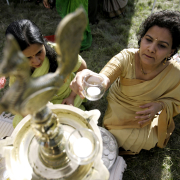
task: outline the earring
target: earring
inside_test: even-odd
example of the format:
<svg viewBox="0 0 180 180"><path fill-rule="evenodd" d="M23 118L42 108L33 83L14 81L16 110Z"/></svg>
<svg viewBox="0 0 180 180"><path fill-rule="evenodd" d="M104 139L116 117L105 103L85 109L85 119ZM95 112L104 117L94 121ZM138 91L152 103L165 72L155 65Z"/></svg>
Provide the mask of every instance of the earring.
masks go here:
<svg viewBox="0 0 180 180"><path fill-rule="evenodd" d="M167 56L163 62L163 65L165 65L167 61Z"/></svg>

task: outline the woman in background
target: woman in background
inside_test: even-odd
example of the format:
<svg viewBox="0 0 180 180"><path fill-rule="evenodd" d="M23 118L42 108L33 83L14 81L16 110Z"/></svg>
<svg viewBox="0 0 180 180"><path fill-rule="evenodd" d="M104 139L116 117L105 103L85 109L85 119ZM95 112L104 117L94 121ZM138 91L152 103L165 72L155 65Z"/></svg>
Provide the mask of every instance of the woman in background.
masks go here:
<svg viewBox="0 0 180 180"><path fill-rule="evenodd" d="M103 3L103 10L108 13L109 17L112 18L116 17L122 14L123 16L124 14L126 4L127 6L128 0L104 0Z"/></svg>
<svg viewBox="0 0 180 180"><path fill-rule="evenodd" d="M56 9L59 14L61 18L63 18L68 14L75 11L75 10L81 6L83 6L88 16L88 0L56 0ZM83 35L83 39L81 45L80 51L82 51L89 48L91 46L92 42L92 38L89 22L88 23L85 30ZM43 3L46 8L50 8L50 4L49 4L48 0L43 0Z"/></svg>
<svg viewBox="0 0 180 180"><path fill-rule="evenodd" d="M52 43L49 43L44 39L42 34L39 28L34 23L29 20L25 19L17 21L11 23L8 27L6 31L6 37L8 34L12 34L16 40L23 54L28 58L31 68L31 77L35 78L36 77L42 76L50 72L55 72L58 66L56 58L57 58L57 55L54 48L55 48L56 44ZM79 54L78 59L78 61L73 71L64 81L64 83L60 88L57 94L52 98L51 102L54 104L61 104L74 105L74 106L82 109L85 110L84 106L82 104L83 100L70 89L69 85L75 76L74 72L77 72L87 68L86 63ZM20 115L16 115L13 120L13 125L14 127L20 122L23 117ZM15 81L16 77L10 77L9 85L11 86Z"/></svg>

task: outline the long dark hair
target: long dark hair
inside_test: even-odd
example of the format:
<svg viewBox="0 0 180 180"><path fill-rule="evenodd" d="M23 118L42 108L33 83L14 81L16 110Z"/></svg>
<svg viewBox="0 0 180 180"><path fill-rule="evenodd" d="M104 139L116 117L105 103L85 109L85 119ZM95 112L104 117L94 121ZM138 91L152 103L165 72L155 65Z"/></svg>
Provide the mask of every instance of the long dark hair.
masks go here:
<svg viewBox="0 0 180 180"><path fill-rule="evenodd" d="M175 49L175 52L170 56L172 56L177 53L177 52L180 48L180 12L178 11L163 10L163 11L156 12L149 16L141 25L137 34L138 42L138 44L140 47L141 39L151 27L156 25L163 28L167 28L170 32L172 37L172 49Z"/></svg>
<svg viewBox="0 0 180 180"><path fill-rule="evenodd" d="M29 46L32 44L43 44L45 47L46 51L46 55L48 58L50 63L50 67L49 72L55 72L57 68L58 64L56 58L57 60L57 55L54 49L52 48L48 45L46 40L44 39L42 34L40 30L37 26L36 24L31 21L26 19L22 19L22 20L12 22L8 27L5 33L6 37L8 33L9 34L12 34L15 38L19 45L21 50L23 51L24 50Z"/></svg>

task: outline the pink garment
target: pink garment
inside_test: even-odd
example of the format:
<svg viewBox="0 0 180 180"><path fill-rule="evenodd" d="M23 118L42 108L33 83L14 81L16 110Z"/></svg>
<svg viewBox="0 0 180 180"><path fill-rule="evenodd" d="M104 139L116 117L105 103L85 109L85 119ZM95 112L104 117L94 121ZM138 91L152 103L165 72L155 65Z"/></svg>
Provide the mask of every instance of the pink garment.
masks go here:
<svg viewBox="0 0 180 180"><path fill-rule="evenodd" d="M4 87L6 83L6 78L5 77L1 77L0 80L0 89L4 88Z"/></svg>

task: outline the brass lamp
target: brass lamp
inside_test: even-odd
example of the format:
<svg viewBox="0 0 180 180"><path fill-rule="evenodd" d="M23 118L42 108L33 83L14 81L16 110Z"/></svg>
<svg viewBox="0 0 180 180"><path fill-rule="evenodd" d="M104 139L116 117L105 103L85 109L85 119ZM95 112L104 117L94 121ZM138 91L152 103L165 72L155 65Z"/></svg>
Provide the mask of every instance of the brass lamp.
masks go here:
<svg viewBox="0 0 180 180"><path fill-rule="evenodd" d="M0 112L7 111L16 114L20 114L25 117L17 126L11 136L5 139L0 141L0 153L5 158L7 170L11 180L42 180L46 179L61 180L90 180L97 179L106 180L110 177L107 169L103 164L101 159L102 155L102 141L100 131L97 124L100 114L99 110L83 111L75 107L64 105L54 105L48 103L62 85L65 78L71 73L77 62L83 32L87 23L87 18L83 8L79 8L74 12L66 16L59 24L56 31L56 49L59 65L55 73L51 73L37 78L31 78L29 74L30 70L27 59L22 54L14 38L9 36L4 49L4 57L0 66L0 74L3 76L16 76L16 81L8 90L2 98L0 102ZM83 143L87 143L89 148L84 150L89 152L83 153L79 147L83 147ZM81 161L75 159L75 154Z"/></svg>

